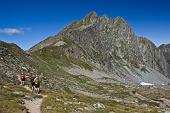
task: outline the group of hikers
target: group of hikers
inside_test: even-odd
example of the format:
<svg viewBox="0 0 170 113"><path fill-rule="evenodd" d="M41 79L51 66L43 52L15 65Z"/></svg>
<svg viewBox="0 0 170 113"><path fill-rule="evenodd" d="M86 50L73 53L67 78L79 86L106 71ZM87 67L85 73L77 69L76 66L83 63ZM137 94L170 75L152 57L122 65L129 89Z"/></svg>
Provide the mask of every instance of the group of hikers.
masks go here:
<svg viewBox="0 0 170 113"><path fill-rule="evenodd" d="M36 92L34 93L38 94L40 93L40 80L38 75L33 75L30 79L31 84L32 88L32 92ZM28 81L28 76L23 72L19 75L19 79L21 83L21 85L25 86L26 84L27 79Z"/></svg>

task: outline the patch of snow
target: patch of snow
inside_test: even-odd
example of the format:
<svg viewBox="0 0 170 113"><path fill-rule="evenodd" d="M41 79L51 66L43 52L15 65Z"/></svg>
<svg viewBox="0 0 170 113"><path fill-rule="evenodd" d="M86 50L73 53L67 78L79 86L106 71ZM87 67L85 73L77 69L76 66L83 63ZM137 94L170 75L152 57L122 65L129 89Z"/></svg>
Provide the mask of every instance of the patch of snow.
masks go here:
<svg viewBox="0 0 170 113"><path fill-rule="evenodd" d="M143 82L139 83L143 86L146 86L144 85L149 86L154 85L154 84Z"/></svg>

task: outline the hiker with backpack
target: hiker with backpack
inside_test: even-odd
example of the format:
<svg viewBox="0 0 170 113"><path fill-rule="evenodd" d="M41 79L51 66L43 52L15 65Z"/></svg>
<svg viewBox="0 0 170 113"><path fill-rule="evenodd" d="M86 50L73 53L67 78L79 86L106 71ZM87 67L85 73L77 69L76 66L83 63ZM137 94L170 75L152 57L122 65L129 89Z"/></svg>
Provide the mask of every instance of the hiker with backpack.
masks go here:
<svg viewBox="0 0 170 113"><path fill-rule="evenodd" d="M34 74L31 78L31 81L32 91L33 93L35 88L35 84L34 80L36 77Z"/></svg>
<svg viewBox="0 0 170 113"><path fill-rule="evenodd" d="M39 94L40 90L40 80L38 75L36 75L36 78L35 76L33 83L34 81L34 90L36 94Z"/></svg>
<svg viewBox="0 0 170 113"><path fill-rule="evenodd" d="M23 87L26 83L26 74L22 72L19 76L19 80L20 80L22 86L23 84Z"/></svg>
<svg viewBox="0 0 170 113"><path fill-rule="evenodd" d="M36 92L34 93L39 94L40 90L40 79L38 75L33 75L30 79L31 84L32 88L32 92ZM20 73L22 74L18 75L18 80L20 81L22 86L25 86L26 85L26 81L28 76L25 76L27 75L23 72Z"/></svg>

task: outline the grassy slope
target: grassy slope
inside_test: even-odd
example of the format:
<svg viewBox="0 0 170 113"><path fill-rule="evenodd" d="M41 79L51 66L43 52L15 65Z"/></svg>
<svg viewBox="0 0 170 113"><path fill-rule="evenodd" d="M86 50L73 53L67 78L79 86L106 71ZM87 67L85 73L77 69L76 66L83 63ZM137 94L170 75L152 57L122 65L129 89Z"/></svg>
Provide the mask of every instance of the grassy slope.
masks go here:
<svg viewBox="0 0 170 113"><path fill-rule="evenodd" d="M72 93L51 93L53 94L48 94L50 95L46 98L45 98L43 103L41 107L42 113L65 113L79 111L87 113L108 113L113 111L117 113L130 113L134 112L147 113L156 113L158 112L158 108L150 106L151 107L144 107L136 106L132 104L123 104L112 101L102 99L98 98L94 98L86 96L80 94ZM102 103L105 107L106 108L102 108L94 109L93 105L97 103ZM93 109L90 110L84 109L88 107ZM48 106L52 107L50 108L52 109L48 109Z"/></svg>
<svg viewBox="0 0 170 113"><path fill-rule="evenodd" d="M70 92L46 92L48 91L42 93L49 95L48 96L48 97L43 100L43 103L41 107L42 113L66 113L70 112L81 111L87 113L108 113L112 111L116 112L117 113L130 113L134 112L147 113L157 113L160 109L157 107L153 105L149 105L148 107L137 106L134 104L130 104L118 103L114 101L104 99L100 98L91 97L76 93ZM12 84L4 85L7 87L5 87L1 83L0 88L1 88L0 97L0 102L1 100L0 107L0 112L5 113L22 113L25 108L21 105L18 103L20 99L21 101L22 96L17 96L12 93L15 91L20 91L24 93L26 95L33 95L29 92L20 86ZM125 97L129 96L128 93L122 93L128 91L126 88L121 85L105 84L103 84L104 87L110 90L114 90L114 93L112 93L113 97ZM93 105L96 103L101 103L106 107L104 108L94 109ZM101 88L97 90L105 93L109 93L107 92L103 92L105 90ZM91 110L86 110L85 107L92 108ZM48 109L49 105L51 107ZM96 91L93 92L97 93Z"/></svg>
<svg viewBox="0 0 170 113"><path fill-rule="evenodd" d="M53 46L49 47L47 47L41 50L37 51L33 53L34 57L38 57L40 58L50 65L54 67L61 66L63 66L68 67L73 65L74 64L86 69L92 70L92 66L91 66L88 64L79 59L75 59L71 57L70 57L65 53L64 49L59 47Z"/></svg>
<svg viewBox="0 0 170 113"><path fill-rule="evenodd" d="M20 99L21 101L22 96L19 96L12 93L16 91L19 92L23 92L23 94L28 95L30 94L27 90L20 86L11 84L7 84L3 85L1 83L0 88L0 113L23 113L23 110L26 108L20 104Z"/></svg>

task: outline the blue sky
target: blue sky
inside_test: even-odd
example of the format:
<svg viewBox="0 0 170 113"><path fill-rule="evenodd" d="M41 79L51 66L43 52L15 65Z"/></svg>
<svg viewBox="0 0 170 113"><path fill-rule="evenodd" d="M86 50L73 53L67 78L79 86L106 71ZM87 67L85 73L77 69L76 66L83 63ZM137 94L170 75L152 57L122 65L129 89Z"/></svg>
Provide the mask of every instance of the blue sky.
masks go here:
<svg viewBox="0 0 170 113"><path fill-rule="evenodd" d="M146 37L152 41L158 46L163 43L170 43L170 0L0 0L0 40L5 41L11 43L15 43L25 50L28 49L37 43L43 40L49 36L56 34L61 30L67 25L74 20L80 20L91 11L95 11L99 16L106 14L113 18L117 16L121 16L129 23L136 35L142 36Z"/></svg>

